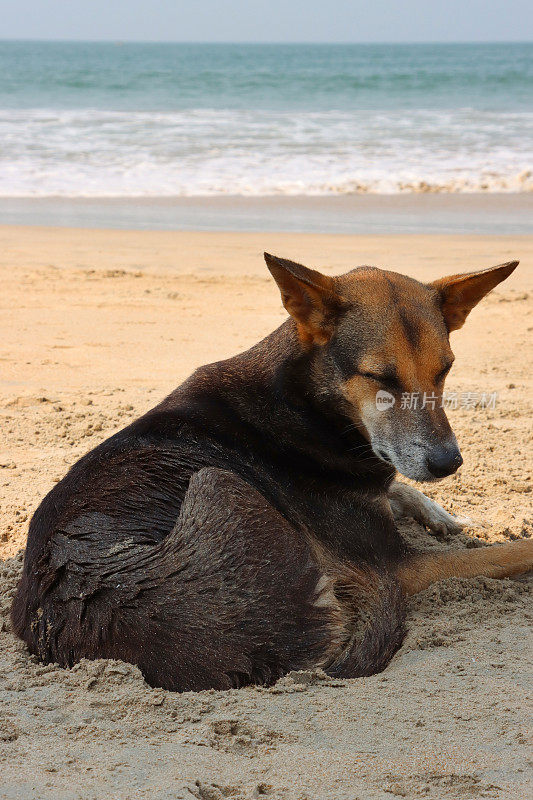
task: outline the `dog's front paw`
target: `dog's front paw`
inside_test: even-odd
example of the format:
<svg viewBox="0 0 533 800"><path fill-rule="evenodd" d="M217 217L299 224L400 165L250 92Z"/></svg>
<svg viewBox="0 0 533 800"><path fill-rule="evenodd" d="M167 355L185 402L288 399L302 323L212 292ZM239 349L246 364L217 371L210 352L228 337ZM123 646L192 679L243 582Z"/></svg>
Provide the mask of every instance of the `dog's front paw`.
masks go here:
<svg viewBox="0 0 533 800"><path fill-rule="evenodd" d="M395 519L406 517L411 517L434 533L445 535L460 533L464 527L473 523L467 516L455 516L449 513L437 503L409 485L394 482L389 490L389 499L392 512Z"/></svg>
<svg viewBox="0 0 533 800"><path fill-rule="evenodd" d="M472 520L465 516L455 516L449 513L437 503L423 495L424 501L423 508L421 508L412 517L431 531L435 533L444 535L449 534L458 534L467 526L472 524Z"/></svg>

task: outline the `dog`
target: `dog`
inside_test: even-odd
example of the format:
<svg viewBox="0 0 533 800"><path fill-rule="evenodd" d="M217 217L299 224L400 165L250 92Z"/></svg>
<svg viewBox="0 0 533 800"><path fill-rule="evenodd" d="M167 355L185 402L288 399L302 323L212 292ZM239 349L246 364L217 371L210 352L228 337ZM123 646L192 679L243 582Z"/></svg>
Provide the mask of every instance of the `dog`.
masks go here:
<svg viewBox="0 0 533 800"><path fill-rule="evenodd" d="M405 409L399 399L404 392L442 396L444 382L454 360L448 335L462 326L473 307L516 268L516 261L478 272L451 276L428 284L379 268L361 267L334 278L288 260L264 254L290 317L275 331L243 354L200 368L160 404L84 456L43 500L31 521L23 571L11 611L14 629L39 659L69 667L81 659L114 658L137 664L149 684L175 691L236 688L251 683L270 685L290 670L321 668L336 677L368 676L384 669L400 646L405 632L405 599L443 578L484 576L500 578L525 572L533 566L533 540L453 552L416 552L397 531L396 519L409 514L434 531L458 531L461 522L410 486L396 482L397 472L415 481L433 481L456 472L463 460L441 402ZM375 405L378 391L390 398L385 410Z"/></svg>

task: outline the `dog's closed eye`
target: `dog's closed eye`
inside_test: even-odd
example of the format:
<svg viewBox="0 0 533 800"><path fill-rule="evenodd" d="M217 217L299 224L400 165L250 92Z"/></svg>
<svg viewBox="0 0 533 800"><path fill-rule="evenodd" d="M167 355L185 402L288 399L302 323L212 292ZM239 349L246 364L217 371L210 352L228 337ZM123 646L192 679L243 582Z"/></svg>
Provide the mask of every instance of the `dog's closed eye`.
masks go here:
<svg viewBox="0 0 533 800"><path fill-rule="evenodd" d="M392 367L379 372L358 371L357 374L365 378L376 382L393 389L399 389L399 381L396 372Z"/></svg>

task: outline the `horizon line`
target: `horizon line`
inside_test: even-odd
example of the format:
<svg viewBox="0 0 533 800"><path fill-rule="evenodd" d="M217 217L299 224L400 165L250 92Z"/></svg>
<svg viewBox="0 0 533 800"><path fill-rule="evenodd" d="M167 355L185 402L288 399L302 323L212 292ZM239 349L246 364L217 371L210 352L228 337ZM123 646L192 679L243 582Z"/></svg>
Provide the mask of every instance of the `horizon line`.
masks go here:
<svg viewBox="0 0 533 800"><path fill-rule="evenodd" d="M0 37L0 43L9 42L20 42L53 43L59 44L68 43L93 44L160 44L217 45L284 45L288 46L303 45L340 45L344 46L355 45L431 45L440 44L444 45L481 44L533 44L533 39L500 39L428 40L403 40L399 41L385 40L373 40L357 41L335 40L328 41L320 40L279 41L273 40L177 40L114 38L113 37L96 39L70 38L9 37Z"/></svg>

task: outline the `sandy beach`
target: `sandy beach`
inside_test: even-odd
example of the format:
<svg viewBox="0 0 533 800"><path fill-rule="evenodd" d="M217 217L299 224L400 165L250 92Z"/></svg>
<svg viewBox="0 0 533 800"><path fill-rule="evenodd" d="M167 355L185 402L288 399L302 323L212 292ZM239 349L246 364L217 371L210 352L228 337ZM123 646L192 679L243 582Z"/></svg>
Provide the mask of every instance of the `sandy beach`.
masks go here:
<svg viewBox="0 0 533 800"><path fill-rule="evenodd" d="M531 696L531 580L442 580L410 602L406 642L383 674L340 683L320 673L292 673L273 687L178 695L147 687L136 667L118 662L83 662L70 671L37 663L10 631L9 607L20 572L28 522L41 498L80 456L160 400L197 367L247 348L282 322L286 314L261 257L264 249L334 274L360 264L375 264L425 280L520 259L518 270L474 311L463 329L451 338L457 359L446 388L460 397L496 393L492 407L480 408L464 402L448 412L463 451L464 465L457 475L421 489L453 512L470 516L473 525L456 537L436 537L411 520L400 524L405 535L425 549L477 547L533 535L531 430L533 298L533 236L381 235L143 231L3 226L0 230L0 267L2 278L0 357L0 482L0 798L8 800L158 800L271 798L275 800L386 800L391 797L463 800L486 798L520 800L531 795L527 709Z"/></svg>

